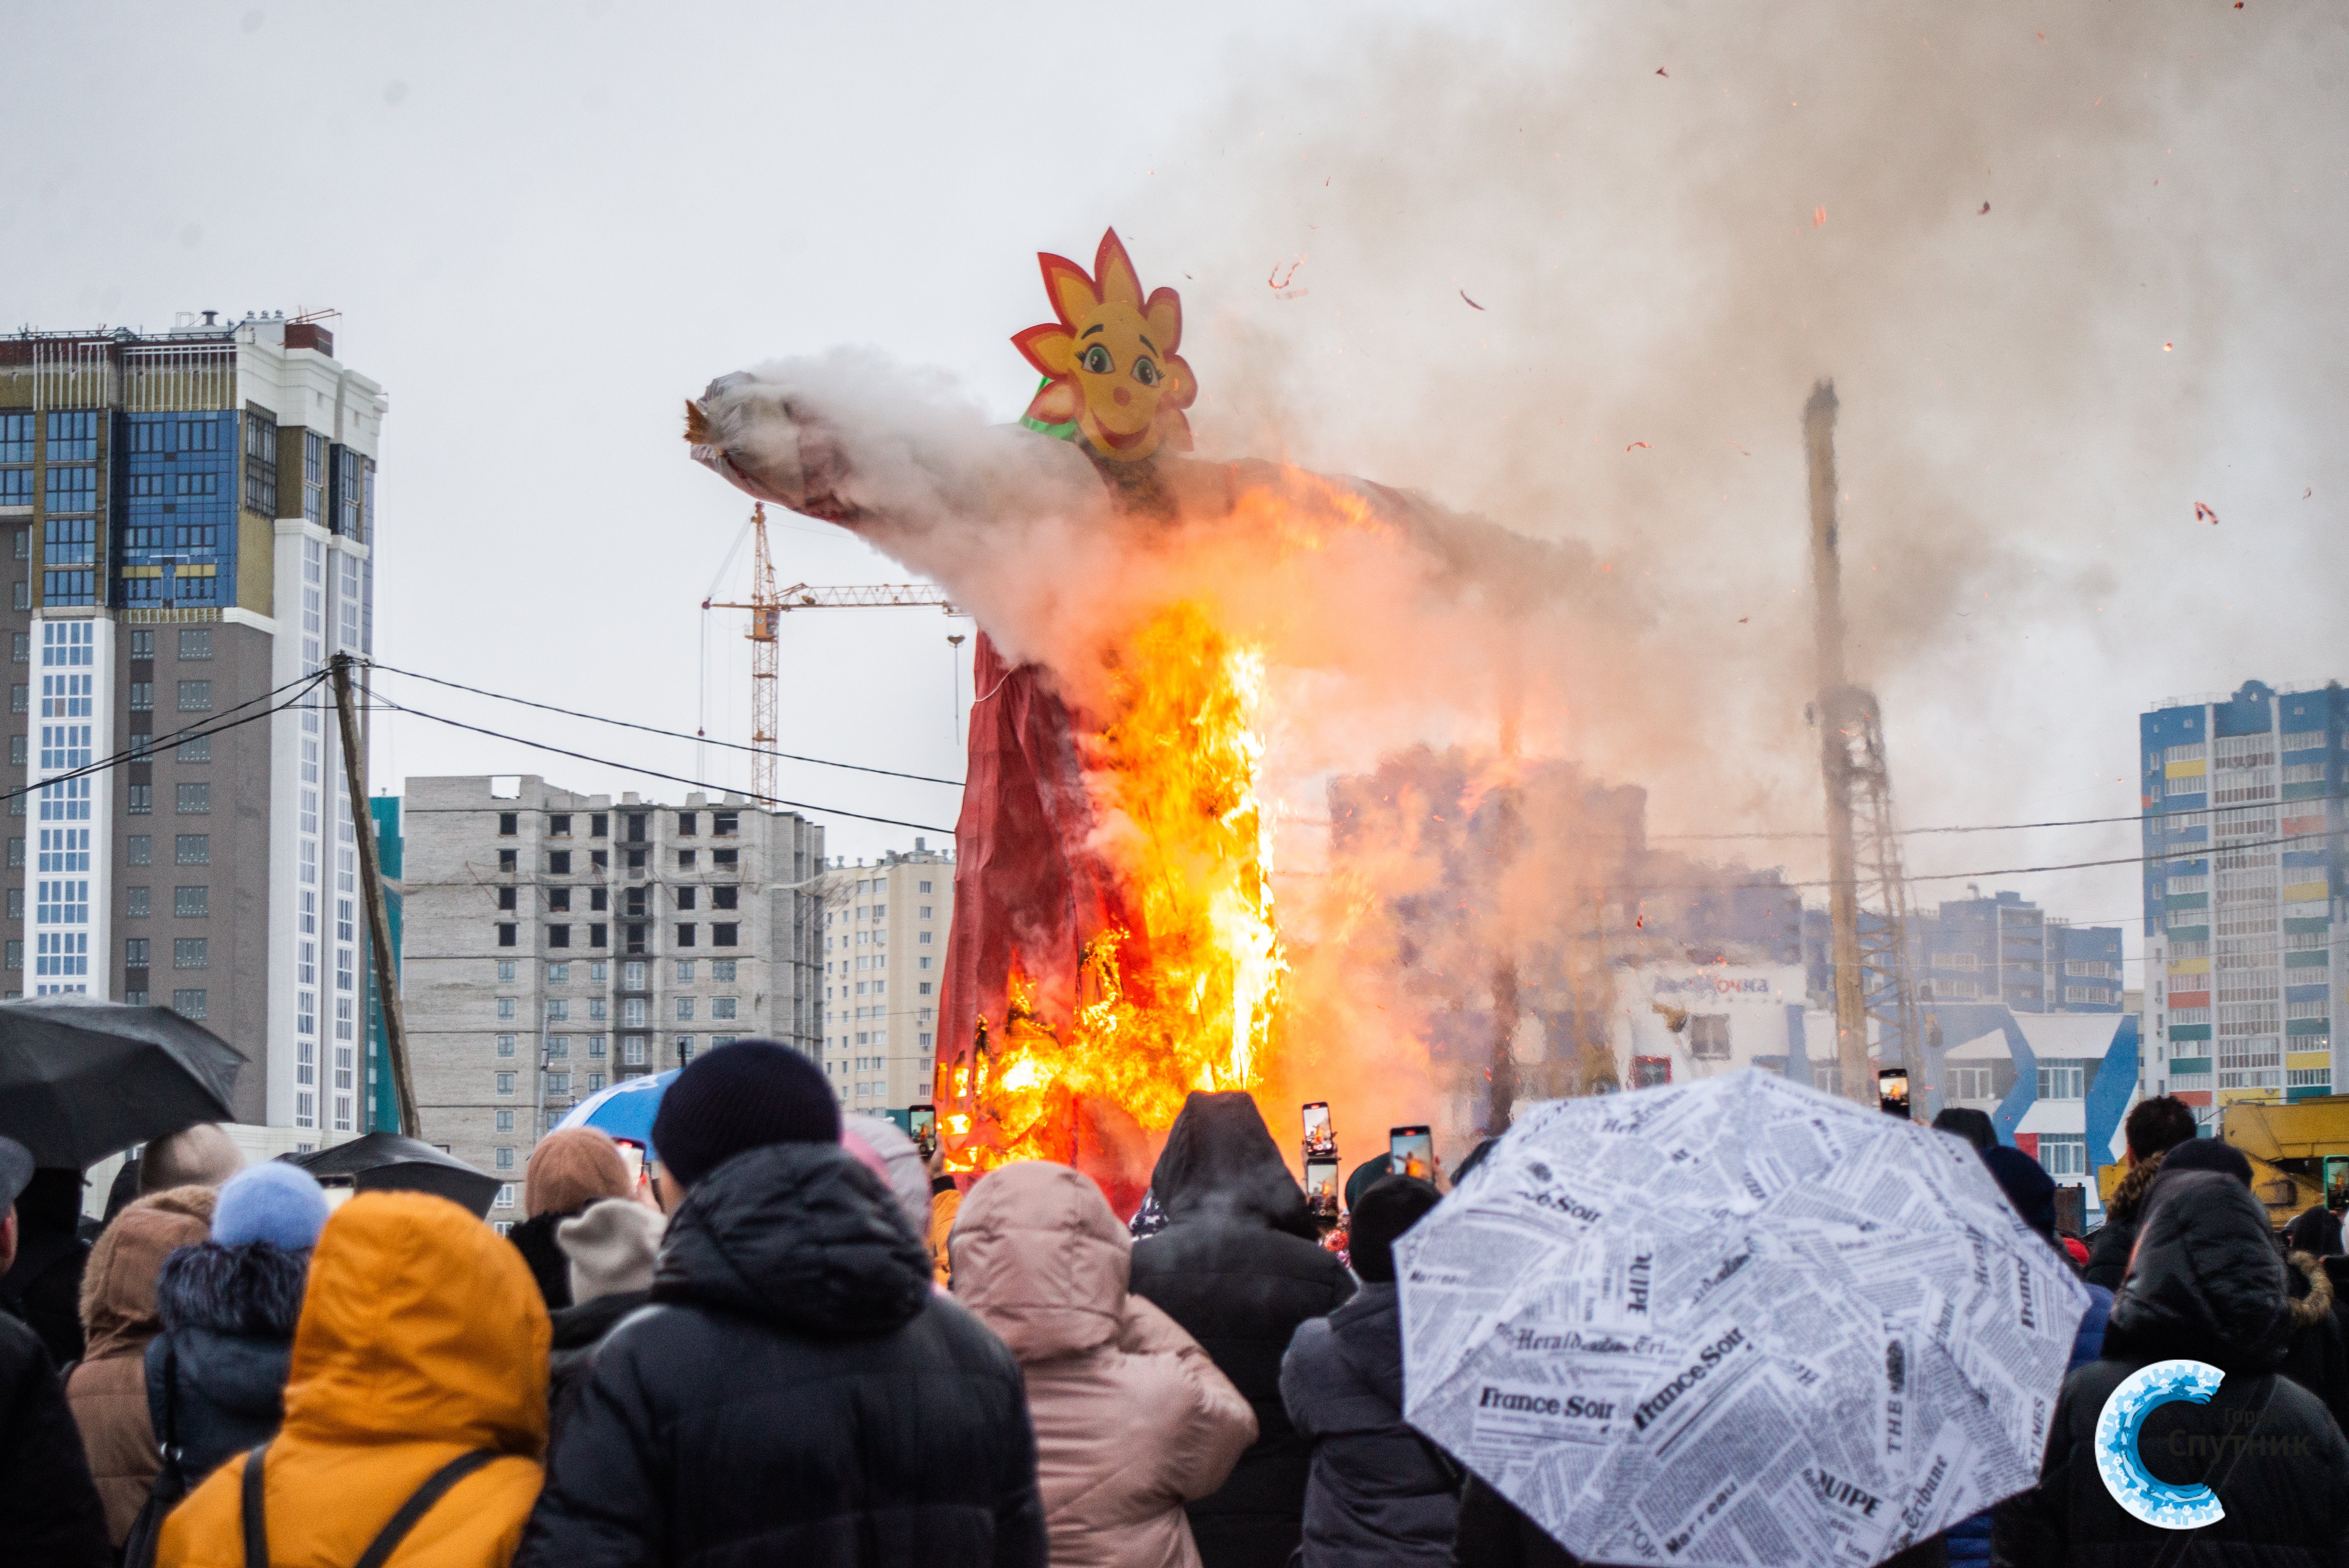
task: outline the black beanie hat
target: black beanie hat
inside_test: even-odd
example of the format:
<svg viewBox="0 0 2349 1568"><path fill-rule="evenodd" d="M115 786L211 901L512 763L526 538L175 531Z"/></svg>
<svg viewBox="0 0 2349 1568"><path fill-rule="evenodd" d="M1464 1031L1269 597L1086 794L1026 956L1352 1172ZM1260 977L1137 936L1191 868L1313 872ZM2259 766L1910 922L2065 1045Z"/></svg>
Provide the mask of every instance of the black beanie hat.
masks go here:
<svg viewBox="0 0 2349 1568"><path fill-rule="evenodd" d="M2163 1173L2178 1171L2199 1170L2215 1171L2233 1177L2247 1187L2252 1183L2252 1171L2248 1159L2239 1150L2217 1138L2196 1137L2174 1146L2163 1156L2161 1170Z"/></svg>
<svg viewBox="0 0 2349 1568"><path fill-rule="evenodd" d="M803 1054L772 1040L751 1039L713 1048L687 1066L664 1091L650 1135L661 1168L689 1186L732 1155L755 1148L788 1142L838 1143L841 1127L835 1095L820 1068Z"/></svg>
<svg viewBox="0 0 2349 1568"><path fill-rule="evenodd" d="M1999 1146L1981 1150L1980 1155L2012 1205L2030 1228L2053 1241L2055 1233L2054 1181L2033 1157L2016 1148Z"/></svg>
<svg viewBox="0 0 2349 1568"><path fill-rule="evenodd" d="M1430 1182L1406 1176L1392 1175L1375 1181L1351 1210L1349 1245L1351 1266L1359 1277L1368 1283L1391 1283L1396 1278L1392 1247L1395 1241L1441 1202L1441 1195Z"/></svg>

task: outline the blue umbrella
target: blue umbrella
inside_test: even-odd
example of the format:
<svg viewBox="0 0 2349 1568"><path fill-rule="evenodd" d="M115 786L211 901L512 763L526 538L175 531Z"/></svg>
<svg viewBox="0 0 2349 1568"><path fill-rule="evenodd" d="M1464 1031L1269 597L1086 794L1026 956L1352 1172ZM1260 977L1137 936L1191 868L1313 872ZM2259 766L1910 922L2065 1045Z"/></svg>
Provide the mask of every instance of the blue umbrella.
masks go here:
<svg viewBox="0 0 2349 1568"><path fill-rule="evenodd" d="M628 1078L594 1094L574 1107L558 1124L558 1130L584 1127L595 1127L616 1138L643 1145L650 1156L652 1127L664 1092L681 1069L674 1069L655 1075Z"/></svg>

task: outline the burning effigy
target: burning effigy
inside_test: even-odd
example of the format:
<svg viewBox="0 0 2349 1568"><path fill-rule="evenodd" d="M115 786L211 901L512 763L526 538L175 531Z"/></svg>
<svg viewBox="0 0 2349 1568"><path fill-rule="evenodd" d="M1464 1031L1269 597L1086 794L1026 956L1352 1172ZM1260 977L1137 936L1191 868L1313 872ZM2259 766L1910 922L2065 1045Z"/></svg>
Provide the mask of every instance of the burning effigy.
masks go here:
<svg viewBox="0 0 2349 1568"><path fill-rule="evenodd" d="M1172 288L1146 291L1114 231L1103 234L1092 269L1049 253L1039 259L1053 317L1011 340L1043 380L1018 427L990 426L937 380L841 351L721 377L687 408L693 456L751 495L845 528L940 584L979 620L952 925L938 1017L936 1094L949 1169L978 1171L1014 1159L1049 1158L1086 1168L1124 1212L1141 1199L1154 1146L1194 1089L1265 1091L1300 1022L1273 890L1273 818L1265 796L1272 688L1293 680L1342 681L1393 655L1357 617L1399 597L1447 605L1471 645L1487 629L1540 614L1581 557L1389 489L1256 459L1210 461L1189 456L1196 378L1183 355L1182 304ZM1457 652L1439 646L1423 656L1440 670Z"/></svg>

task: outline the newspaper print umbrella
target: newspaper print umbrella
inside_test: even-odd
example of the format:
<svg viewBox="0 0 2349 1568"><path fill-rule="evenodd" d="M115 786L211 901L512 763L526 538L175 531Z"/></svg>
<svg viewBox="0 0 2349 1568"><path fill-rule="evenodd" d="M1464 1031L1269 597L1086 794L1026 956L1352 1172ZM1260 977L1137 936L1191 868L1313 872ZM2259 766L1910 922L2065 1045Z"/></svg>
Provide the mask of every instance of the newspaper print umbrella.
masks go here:
<svg viewBox="0 0 2349 1568"><path fill-rule="evenodd" d="M1961 1140L1751 1069L1694 1085L1548 1103L1532 1109L1467 1181L1396 1244L1405 1352L1406 1416L1584 1560L1621 1564L1872 1564L2033 1483L2086 1290L2015 1214L1973 1150Z"/></svg>

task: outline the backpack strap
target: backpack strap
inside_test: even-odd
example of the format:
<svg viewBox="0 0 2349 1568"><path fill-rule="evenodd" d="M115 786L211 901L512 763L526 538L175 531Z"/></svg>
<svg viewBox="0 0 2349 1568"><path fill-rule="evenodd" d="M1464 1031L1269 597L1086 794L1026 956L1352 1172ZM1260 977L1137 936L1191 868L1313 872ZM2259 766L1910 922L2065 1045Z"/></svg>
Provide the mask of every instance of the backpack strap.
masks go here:
<svg viewBox="0 0 2349 1568"><path fill-rule="evenodd" d="M242 1480L241 1501L245 1568L270 1568L265 1518L264 1495L264 1461L269 1444L265 1441L249 1451Z"/></svg>
<svg viewBox="0 0 2349 1568"><path fill-rule="evenodd" d="M381 1568L420 1519L455 1484L502 1456L496 1450L479 1449L459 1456L429 1477L383 1528L353 1568Z"/></svg>

